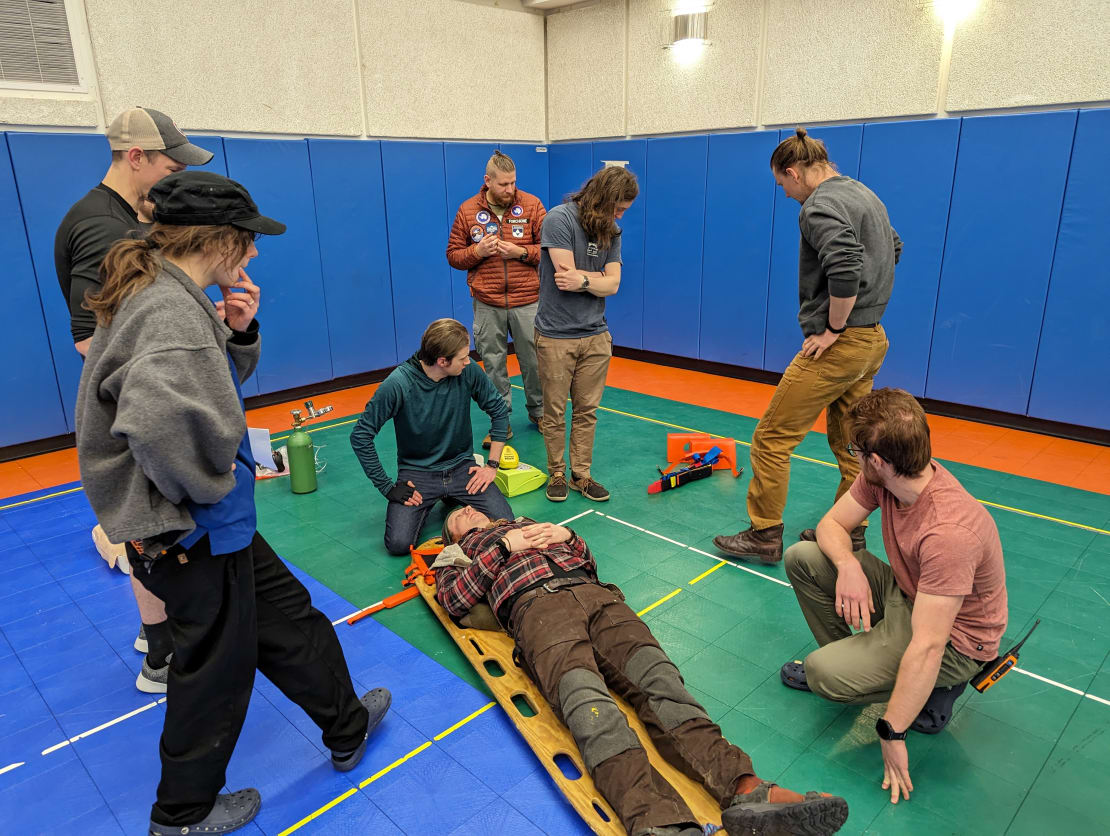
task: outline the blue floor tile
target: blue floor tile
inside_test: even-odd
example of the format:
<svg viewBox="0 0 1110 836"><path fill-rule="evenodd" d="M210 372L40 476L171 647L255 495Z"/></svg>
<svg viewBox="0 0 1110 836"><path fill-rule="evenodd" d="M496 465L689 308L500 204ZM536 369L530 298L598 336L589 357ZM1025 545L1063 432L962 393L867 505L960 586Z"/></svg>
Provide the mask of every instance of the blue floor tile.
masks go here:
<svg viewBox="0 0 1110 836"><path fill-rule="evenodd" d="M34 615L44 610L63 605L72 603L71 599L57 583L49 582L17 594L3 596L0 600L0 628L14 621Z"/></svg>
<svg viewBox="0 0 1110 836"><path fill-rule="evenodd" d="M7 595L13 595L49 582L54 580L50 573L37 561L5 570L2 563L0 563L0 589Z"/></svg>
<svg viewBox="0 0 1110 836"><path fill-rule="evenodd" d="M571 836L576 833L585 836L592 832L545 771L535 771L503 796L533 824L546 834L560 834L560 836Z"/></svg>
<svg viewBox="0 0 1110 836"><path fill-rule="evenodd" d="M498 798L461 825L450 832L450 836L491 836L491 834L513 834L513 836L544 836L544 832L537 827L504 799Z"/></svg>
<svg viewBox="0 0 1110 836"><path fill-rule="evenodd" d="M0 658L0 697L14 690L31 686L32 682L17 654L12 653Z"/></svg>
<svg viewBox="0 0 1110 836"><path fill-rule="evenodd" d="M71 603L45 610L7 624L3 628L3 632L14 651L25 650L50 639L68 635L72 633L93 631L92 625L81 609Z"/></svg>
<svg viewBox="0 0 1110 836"><path fill-rule="evenodd" d="M297 836L366 836L370 834L377 836L403 836L403 832L363 793L358 791L297 830ZM286 824L290 826L301 819L297 819ZM306 811L306 816L315 811Z"/></svg>
<svg viewBox="0 0 1110 836"><path fill-rule="evenodd" d="M538 759L500 707L495 706L437 743L466 769L479 776L483 782L498 794L502 794L518 784L532 772L543 768ZM490 758L490 751L495 751L498 756Z"/></svg>
<svg viewBox="0 0 1110 836"><path fill-rule="evenodd" d="M61 833L65 831L71 821L86 821L85 817L100 810L107 811L104 800L78 759L71 759L45 771L29 775L0 792L0 808L6 811L4 826L6 832L17 834Z"/></svg>
<svg viewBox="0 0 1110 836"><path fill-rule="evenodd" d="M52 637L43 642L17 652L30 676L36 681L59 673L76 665L92 661L103 661L107 664L114 659L119 659L117 655L98 632L92 630L86 632Z"/></svg>

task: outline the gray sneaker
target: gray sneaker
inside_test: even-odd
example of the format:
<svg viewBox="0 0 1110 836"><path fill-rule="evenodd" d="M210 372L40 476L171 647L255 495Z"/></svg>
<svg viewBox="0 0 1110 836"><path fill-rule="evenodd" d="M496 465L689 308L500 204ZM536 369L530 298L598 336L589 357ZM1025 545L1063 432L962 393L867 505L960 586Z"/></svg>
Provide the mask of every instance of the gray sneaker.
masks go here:
<svg viewBox="0 0 1110 836"><path fill-rule="evenodd" d="M221 834L236 830L248 824L259 812L261 805L260 793L254 787L230 793L219 794L211 811L203 820L194 824L184 825L161 825L151 820L149 824L149 836L179 836L184 833L195 834Z"/></svg>
<svg viewBox="0 0 1110 836"><path fill-rule="evenodd" d="M169 665L168 660L172 655L167 658L167 665L160 668L152 668L144 656L142 669L136 680L136 688L145 693L165 694L167 690Z"/></svg>
<svg viewBox="0 0 1110 836"><path fill-rule="evenodd" d="M141 624L139 633L133 644L135 650L145 655L149 652L149 648L147 638L145 632L145 625Z"/></svg>

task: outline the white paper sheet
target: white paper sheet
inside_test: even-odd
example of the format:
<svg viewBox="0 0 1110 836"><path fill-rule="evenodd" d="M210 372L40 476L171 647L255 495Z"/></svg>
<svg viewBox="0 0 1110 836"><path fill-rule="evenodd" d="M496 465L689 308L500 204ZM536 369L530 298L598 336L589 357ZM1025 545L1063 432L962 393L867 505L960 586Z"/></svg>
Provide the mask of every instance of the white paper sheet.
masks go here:
<svg viewBox="0 0 1110 836"><path fill-rule="evenodd" d="M264 428L248 428L248 436L252 454L256 463L273 470L278 470L273 458L271 442L269 430Z"/></svg>

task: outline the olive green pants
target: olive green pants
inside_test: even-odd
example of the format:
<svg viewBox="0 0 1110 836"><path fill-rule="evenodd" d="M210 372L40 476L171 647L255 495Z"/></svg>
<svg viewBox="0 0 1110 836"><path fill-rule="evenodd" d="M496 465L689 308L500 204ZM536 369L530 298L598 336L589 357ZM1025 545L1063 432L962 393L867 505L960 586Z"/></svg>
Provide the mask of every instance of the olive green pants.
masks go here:
<svg viewBox="0 0 1110 836"><path fill-rule="evenodd" d="M808 655L804 661L807 682L813 692L832 701L851 704L869 704L889 701L902 657L912 638L912 605L898 586L890 566L866 550L855 552L871 588L875 611L871 617L871 631L854 633L835 610L836 569L815 542L801 541L788 548L784 556L786 573L792 584L804 616L820 647ZM945 649L935 687L956 685L970 680L984 664L961 653L949 643Z"/></svg>

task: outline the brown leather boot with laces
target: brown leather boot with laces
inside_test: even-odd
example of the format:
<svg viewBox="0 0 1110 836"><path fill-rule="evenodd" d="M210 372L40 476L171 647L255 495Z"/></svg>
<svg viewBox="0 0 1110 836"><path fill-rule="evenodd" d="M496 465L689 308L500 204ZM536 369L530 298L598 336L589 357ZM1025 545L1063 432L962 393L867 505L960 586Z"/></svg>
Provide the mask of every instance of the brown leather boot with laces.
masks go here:
<svg viewBox="0 0 1110 836"><path fill-rule="evenodd" d="M720 535L714 538L714 544L718 549L731 555L746 560L756 560L765 564L775 564L781 562L783 550L782 543L783 523L764 529L757 529L753 527L730 536Z"/></svg>

